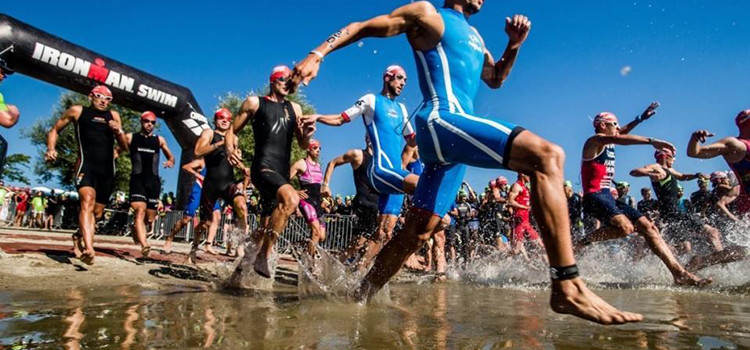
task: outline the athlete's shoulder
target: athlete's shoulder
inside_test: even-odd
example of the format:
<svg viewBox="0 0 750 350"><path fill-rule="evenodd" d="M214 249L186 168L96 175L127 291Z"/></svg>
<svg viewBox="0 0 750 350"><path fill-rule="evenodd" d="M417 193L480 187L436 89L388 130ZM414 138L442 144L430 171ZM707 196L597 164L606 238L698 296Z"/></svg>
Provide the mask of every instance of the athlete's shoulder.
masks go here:
<svg viewBox="0 0 750 350"><path fill-rule="evenodd" d="M417 16L421 16L433 14L438 14L438 9L429 1L416 1L402 7L401 9L407 11L410 15Z"/></svg>
<svg viewBox="0 0 750 350"><path fill-rule="evenodd" d="M213 133L214 133L213 129L209 129L204 129L201 134L200 137L202 138L206 137L208 138L213 137Z"/></svg>

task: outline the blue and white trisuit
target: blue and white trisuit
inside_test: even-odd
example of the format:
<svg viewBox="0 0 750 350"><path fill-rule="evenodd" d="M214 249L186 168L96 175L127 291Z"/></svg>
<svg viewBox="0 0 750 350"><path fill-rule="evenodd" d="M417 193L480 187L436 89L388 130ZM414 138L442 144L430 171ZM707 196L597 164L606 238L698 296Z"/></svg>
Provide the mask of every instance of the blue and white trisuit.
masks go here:
<svg viewBox="0 0 750 350"><path fill-rule="evenodd" d="M379 210L381 215L399 215L404 197L403 185L405 179L410 173L402 168L401 157L405 139L414 137L414 130L409 122L406 108L403 104L381 95L367 94L359 99L353 106L342 113L342 117L347 122L361 115L373 147L373 158L367 171L368 179L371 185L379 194Z"/></svg>
<svg viewBox="0 0 750 350"><path fill-rule="evenodd" d="M424 100L415 113L415 124L420 155L426 166L419 180L414 197L414 207L432 212L441 217L447 213L463 180L467 165L485 168L506 168L509 160L510 147L516 135L525 129L503 120L478 117L474 115L474 100L479 87L485 56L484 44L476 29L469 25L464 15L452 9L440 8L439 12L445 25L443 36L435 48L423 51L414 50L420 86Z"/></svg>

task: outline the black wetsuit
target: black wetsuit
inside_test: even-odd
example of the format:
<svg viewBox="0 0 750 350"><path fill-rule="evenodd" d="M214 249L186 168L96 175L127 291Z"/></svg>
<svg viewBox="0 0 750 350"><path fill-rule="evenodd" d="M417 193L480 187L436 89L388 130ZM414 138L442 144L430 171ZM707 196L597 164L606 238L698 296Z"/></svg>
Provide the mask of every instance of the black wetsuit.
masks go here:
<svg viewBox="0 0 750 350"><path fill-rule="evenodd" d="M75 181L77 190L83 187L93 187L96 193L96 203L107 204L113 189L115 172L114 153L113 146L116 139L108 124L113 119L111 111L102 111L88 107L83 107L80 117L74 123L76 130L76 136L79 148L78 161L76 167Z"/></svg>
<svg viewBox="0 0 750 350"><path fill-rule="evenodd" d="M235 185L232 165L228 162L226 147L222 146L212 152L204 157L206 168L206 173L203 183L203 189L200 202L200 214L201 220L211 220L216 201L221 198L226 203L231 205L235 197L245 195L239 186ZM224 140L224 136L214 131L211 144L215 144Z"/></svg>
<svg viewBox="0 0 750 350"><path fill-rule="evenodd" d="M377 230L378 204L378 194L370 186L368 179L367 171L372 160L372 155L367 152L367 150L362 150L363 156L363 160L360 166L353 170L354 183L356 188L356 194L352 202L353 212L357 219L355 230L355 234L361 234L366 237L372 237Z"/></svg>
<svg viewBox="0 0 750 350"><path fill-rule="evenodd" d="M652 185L657 198L657 204L661 219L667 226L666 230L671 232L668 236L673 240L685 233L693 234L701 231L703 227L703 223L695 216L689 213L682 213L679 208L679 202L681 197L679 194L679 184L677 179L671 173L669 169L665 168L664 169L668 176L663 180L655 182L652 181Z"/></svg>
<svg viewBox="0 0 750 350"><path fill-rule="evenodd" d="M254 184L260 193L261 215L265 217L270 216L276 206L276 198L279 188L290 183L289 179L291 155L291 146L297 126L297 117L290 101L277 102L271 101L267 98L260 98L258 110L253 116L252 124L255 140L254 153L252 162L251 175Z"/></svg>
<svg viewBox="0 0 750 350"><path fill-rule="evenodd" d="M712 195L711 191L707 190L700 190L700 189L690 195L690 201L693 205L694 212L702 217L706 217L709 209L713 204Z"/></svg>
<svg viewBox="0 0 750 350"><path fill-rule="evenodd" d="M161 187L158 168L160 160L160 148L159 135L153 134L147 137L141 133L133 133L129 149L132 166L130 181L130 202L145 202L147 205L147 209L155 210L157 208Z"/></svg>

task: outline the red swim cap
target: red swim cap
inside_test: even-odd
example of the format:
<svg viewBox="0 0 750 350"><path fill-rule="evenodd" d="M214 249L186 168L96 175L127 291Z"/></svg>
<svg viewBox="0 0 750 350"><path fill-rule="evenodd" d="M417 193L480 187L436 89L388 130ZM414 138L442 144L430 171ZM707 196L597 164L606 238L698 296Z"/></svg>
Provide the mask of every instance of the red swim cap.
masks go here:
<svg viewBox="0 0 750 350"><path fill-rule="evenodd" d="M598 114L597 114L593 121L593 124L595 128L598 123L605 122L603 123L610 122L616 122L618 121L617 116L610 112L602 112Z"/></svg>
<svg viewBox="0 0 750 350"><path fill-rule="evenodd" d="M90 93L91 95L98 94L104 95L107 96L112 97L112 93L111 93L110 89L103 85L98 85L92 89Z"/></svg>
<svg viewBox="0 0 750 350"><path fill-rule="evenodd" d="M147 120L156 121L157 117L156 116L153 112L149 111L146 111L141 114L141 120Z"/></svg>
<svg viewBox="0 0 750 350"><path fill-rule="evenodd" d="M508 184L508 180L503 176L499 176L496 181L497 184L499 185L503 185Z"/></svg>
<svg viewBox="0 0 750 350"><path fill-rule="evenodd" d="M232 114L229 110L225 108L220 108L222 109L217 110L214 115L214 119L222 119L231 121L232 119Z"/></svg>
<svg viewBox="0 0 750 350"><path fill-rule="evenodd" d="M750 120L750 109L746 109L741 111L740 111L736 117L735 121L737 126L741 128L743 124Z"/></svg>
<svg viewBox="0 0 750 350"><path fill-rule="evenodd" d="M713 183L717 182L722 179L727 178L728 178L727 174L724 172L718 171L714 171L716 172L711 173L710 177L710 181Z"/></svg>
<svg viewBox="0 0 750 350"><path fill-rule="evenodd" d="M405 71L401 66L397 65L392 65L388 67L387 67L383 75L384 77L391 76L397 76L395 75L400 74L405 77L407 76Z"/></svg>
<svg viewBox="0 0 750 350"><path fill-rule="evenodd" d="M656 150L654 154L654 158L658 160L659 158L666 157L674 158L675 157L674 154L671 150L667 149L663 149L659 150Z"/></svg>
<svg viewBox="0 0 750 350"><path fill-rule="evenodd" d="M312 139L309 141L308 148L306 149L310 150L315 146L320 147L320 143L319 141L315 139Z"/></svg>
<svg viewBox="0 0 750 350"><path fill-rule="evenodd" d="M284 65L281 65L274 67L271 74L269 79L270 83L274 82L278 79L282 77L289 76L287 75L291 74L291 70L288 66Z"/></svg>

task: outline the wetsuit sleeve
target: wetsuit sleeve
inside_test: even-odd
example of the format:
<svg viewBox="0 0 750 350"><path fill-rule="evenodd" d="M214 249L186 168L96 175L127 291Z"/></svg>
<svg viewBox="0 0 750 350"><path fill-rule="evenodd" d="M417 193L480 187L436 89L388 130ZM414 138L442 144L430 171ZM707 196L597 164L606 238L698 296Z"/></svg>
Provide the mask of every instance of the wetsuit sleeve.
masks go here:
<svg viewBox="0 0 750 350"><path fill-rule="evenodd" d="M0 111L8 111L7 105L5 104L3 95L0 92Z"/></svg>
<svg viewBox="0 0 750 350"><path fill-rule="evenodd" d="M400 106L402 111L403 117L403 126L402 135L403 135L405 139L411 139L415 137L415 132L410 122L408 113L406 108L404 104L400 103L399 104Z"/></svg>
<svg viewBox="0 0 750 350"><path fill-rule="evenodd" d="M362 116L368 113L372 113L374 111L375 97L373 94L367 94L359 99L353 106L346 110L341 114L345 121L348 122L357 117Z"/></svg>

